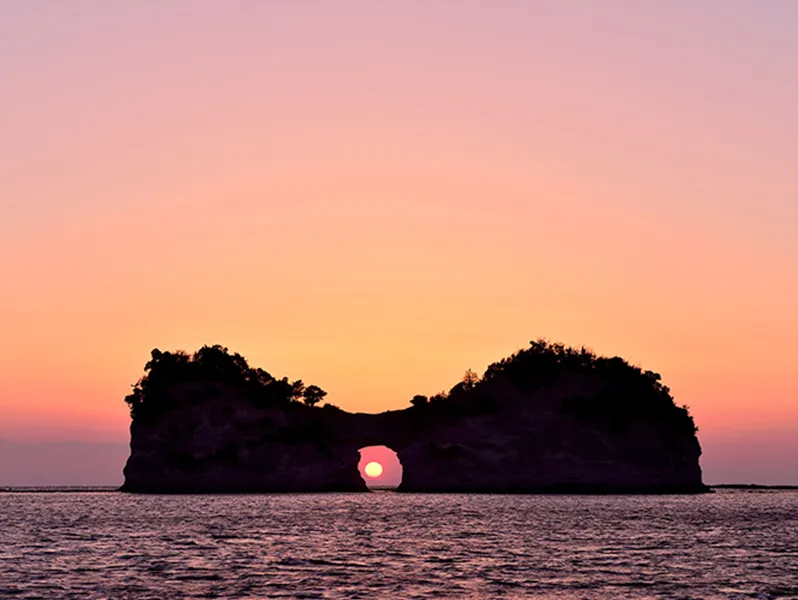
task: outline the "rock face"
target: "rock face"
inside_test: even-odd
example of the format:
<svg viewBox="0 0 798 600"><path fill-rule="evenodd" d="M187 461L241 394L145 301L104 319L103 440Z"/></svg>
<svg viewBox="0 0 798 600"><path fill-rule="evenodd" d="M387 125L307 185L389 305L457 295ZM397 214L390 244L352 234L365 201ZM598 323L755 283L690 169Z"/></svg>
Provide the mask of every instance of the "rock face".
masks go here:
<svg viewBox="0 0 798 600"><path fill-rule="evenodd" d="M131 453L124 470L124 491L162 493L367 491L357 467L360 447L385 444L396 451L403 466L403 481L398 491L517 493L558 492L591 493L689 493L706 491L698 462L701 451L688 410L676 406L655 372L643 372L617 358L598 358L590 352L535 341L531 348L489 367L483 379L469 378L455 386L448 395L420 401L408 409L377 414L351 414L331 406L311 407L294 400L301 396L302 383L274 379L262 370L251 370L242 358L218 347L205 348L192 357L154 351L147 373L128 400L132 408ZM217 362L231 361L235 367L210 368L203 351Z"/></svg>

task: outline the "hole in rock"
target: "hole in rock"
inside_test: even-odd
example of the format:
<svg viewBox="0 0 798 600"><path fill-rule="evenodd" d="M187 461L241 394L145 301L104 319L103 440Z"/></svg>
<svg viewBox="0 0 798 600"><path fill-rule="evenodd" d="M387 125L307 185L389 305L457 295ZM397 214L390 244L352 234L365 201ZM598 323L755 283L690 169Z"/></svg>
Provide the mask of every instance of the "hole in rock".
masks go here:
<svg viewBox="0 0 798 600"><path fill-rule="evenodd" d="M400 485L402 478L402 466L395 451L385 446L366 446L359 450L360 456L358 467L361 476L370 490L394 490Z"/></svg>

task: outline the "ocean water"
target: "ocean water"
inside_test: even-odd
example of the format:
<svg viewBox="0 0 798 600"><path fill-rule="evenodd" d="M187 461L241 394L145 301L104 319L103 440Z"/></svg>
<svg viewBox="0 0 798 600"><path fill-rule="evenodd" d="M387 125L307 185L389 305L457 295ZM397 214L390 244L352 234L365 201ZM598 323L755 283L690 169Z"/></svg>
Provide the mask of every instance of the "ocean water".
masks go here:
<svg viewBox="0 0 798 600"><path fill-rule="evenodd" d="M0 493L0 598L160 599L183 598L320 598L331 599L496 598L589 599L645 598L798 598L798 491L725 491L701 496L534 496L359 494L217 496L141 496L116 493Z"/></svg>

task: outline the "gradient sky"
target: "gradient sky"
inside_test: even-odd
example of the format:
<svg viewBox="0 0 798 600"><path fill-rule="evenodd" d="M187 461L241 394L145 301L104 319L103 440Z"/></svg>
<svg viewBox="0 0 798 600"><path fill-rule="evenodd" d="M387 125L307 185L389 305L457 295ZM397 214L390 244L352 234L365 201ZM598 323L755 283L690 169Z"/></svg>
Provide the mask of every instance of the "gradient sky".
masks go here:
<svg viewBox="0 0 798 600"><path fill-rule="evenodd" d="M590 347L660 372L679 404L688 404L700 428L705 480L798 484L798 2L791 0L413 2L210 1L108 2L101 0L0 1L0 437L19 443L68 440L125 442L129 418L122 398L138 378L152 348L194 350L203 344L222 343L271 372L322 386L330 401L348 410L373 412L406 406L412 395L449 389L468 367L478 371L539 337Z"/></svg>

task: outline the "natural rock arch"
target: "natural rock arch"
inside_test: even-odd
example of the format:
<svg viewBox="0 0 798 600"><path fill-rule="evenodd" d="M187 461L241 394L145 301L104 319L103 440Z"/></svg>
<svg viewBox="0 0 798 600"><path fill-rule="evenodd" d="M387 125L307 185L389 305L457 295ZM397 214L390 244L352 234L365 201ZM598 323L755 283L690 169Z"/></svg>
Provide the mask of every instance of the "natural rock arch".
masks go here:
<svg viewBox="0 0 798 600"><path fill-rule="evenodd" d="M299 401L307 387L300 381L277 380L261 369L251 369L243 358L217 346L203 348L192 356L154 351L144 376L127 400L132 412L131 455L126 465L123 490L137 492L274 492L367 491L358 469L359 448L382 444L396 450L404 472L399 492L704 492L698 460L701 452L695 427L686 409L677 407L656 373L635 368L621 359L596 357L592 352L539 341L527 349L489 367L482 379L469 375L447 394L415 400L411 408L375 414L349 413L330 405L315 407Z"/></svg>

